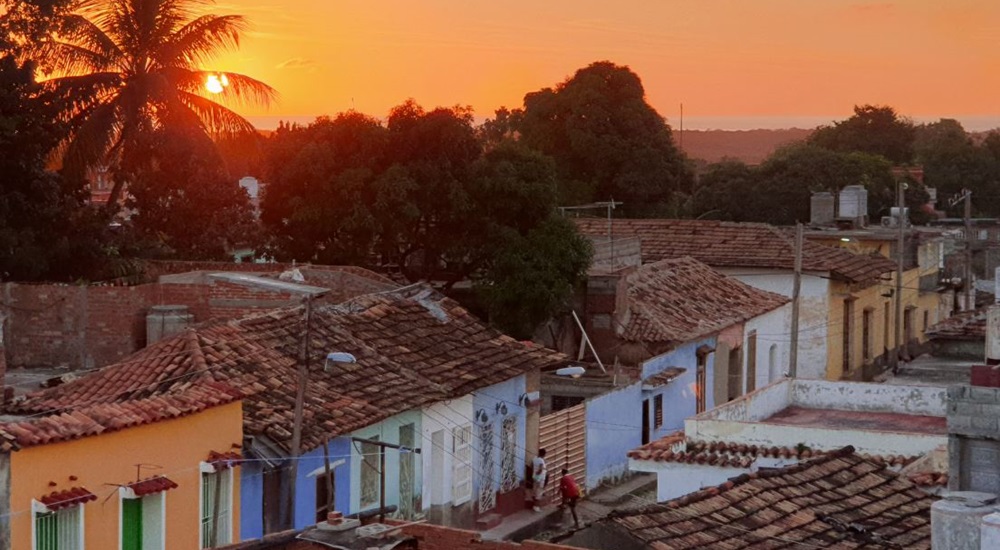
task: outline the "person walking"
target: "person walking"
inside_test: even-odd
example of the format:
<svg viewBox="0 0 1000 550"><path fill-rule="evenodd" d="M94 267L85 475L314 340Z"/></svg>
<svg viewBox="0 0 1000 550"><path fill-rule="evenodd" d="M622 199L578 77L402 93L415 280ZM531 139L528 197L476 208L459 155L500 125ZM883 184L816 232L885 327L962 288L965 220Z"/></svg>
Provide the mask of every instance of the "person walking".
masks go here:
<svg viewBox="0 0 1000 550"><path fill-rule="evenodd" d="M536 512L541 512L540 506L544 496L544 492L547 481L547 466L544 458L546 454L546 449L540 449L537 456L533 459L532 466L533 494L533 499L534 503L533 510Z"/></svg>
<svg viewBox="0 0 1000 550"><path fill-rule="evenodd" d="M576 508L577 503L580 497L580 490L575 480L566 467L561 470L560 490L562 501L560 508L569 507L576 528L580 528L580 523L577 515Z"/></svg>

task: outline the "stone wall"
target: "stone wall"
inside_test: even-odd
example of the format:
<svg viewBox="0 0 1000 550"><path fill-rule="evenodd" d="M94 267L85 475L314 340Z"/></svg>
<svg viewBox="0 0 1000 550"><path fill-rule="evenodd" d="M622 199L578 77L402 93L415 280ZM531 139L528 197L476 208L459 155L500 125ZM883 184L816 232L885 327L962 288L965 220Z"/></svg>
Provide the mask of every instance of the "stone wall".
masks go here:
<svg viewBox="0 0 1000 550"><path fill-rule="evenodd" d="M1000 388L962 385L948 388L949 476L949 489L978 491L996 494L1000 492Z"/></svg>

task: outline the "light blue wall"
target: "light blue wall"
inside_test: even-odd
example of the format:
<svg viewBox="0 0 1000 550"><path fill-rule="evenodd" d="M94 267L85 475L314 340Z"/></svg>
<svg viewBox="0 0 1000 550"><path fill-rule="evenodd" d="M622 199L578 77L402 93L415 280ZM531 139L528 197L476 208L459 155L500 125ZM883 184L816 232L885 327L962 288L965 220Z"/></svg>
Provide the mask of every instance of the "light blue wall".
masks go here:
<svg viewBox="0 0 1000 550"><path fill-rule="evenodd" d="M254 460L243 464L241 468L240 523L241 540L251 540L263 537L263 462ZM308 474L324 466L323 446L305 453L301 458L298 465L295 516L294 520L296 530L315 524L316 477ZM343 438L336 438L330 442L330 462L335 463L339 460L345 460L345 464L334 469L335 497L334 509L349 514L350 495L349 442Z"/></svg>
<svg viewBox="0 0 1000 550"><path fill-rule="evenodd" d="M665 386L649 391L642 391L642 399L648 399L648 403L651 433L650 442L683 428L685 418L696 415L697 405L695 390L697 377L697 349L703 346L716 348L716 337L712 337L684 344L669 352L645 361L642 366L642 379L647 379L663 371L669 367L680 367L686 369L683 374ZM711 353L707 358L706 371L706 406L709 410L715 406L713 395L715 353ZM663 395L663 425L658 429L654 427L654 419L653 408L655 395ZM639 421L641 425L641 415Z"/></svg>
<svg viewBox="0 0 1000 550"><path fill-rule="evenodd" d="M495 491L499 491L501 476L501 435L503 418L517 416L517 434L515 470L518 481L523 481L524 475L525 454L526 410L518 404L520 398L526 391L526 378L522 376L473 392L473 502L477 499L484 476L480 438L483 423L474 417L482 409L488 417L487 424L493 426L493 459L494 463L493 476L488 481ZM505 406L507 410L506 416L497 412L497 405Z"/></svg>
<svg viewBox="0 0 1000 550"><path fill-rule="evenodd" d="M323 446L303 454L300 460L297 473L295 517L294 529L301 529L316 524L316 476L308 475L319 468L324 468L324 455ZM333 439L330 443L329 453L331 464L341 460L346 460L344 464L334 469L334 509L347 514L354 512L349 509L350 499L350 462L348 458L350 453L350 442L345 438L340 437Z"/></svg>
<svg viewBox="0 0 1000 550"><path fill-rule="evenodd" d="M370 439L376 438L380 441L399 445L399 432L401 427L407 424L414 424L415 446L421 446L422 423L422 415L419 408L392 417L382 422L354 432L351 436ZM362 507L360 502L361 492L361 471L364 466L360 452L361 443L349 446L352 457L350 464L350 514L378 508L378 502ZM393 449L386 449L386 506L399 505L399 479L400 451ZM416 501L416 510L421 510L420 502L422 487L423 455L414 453L414 490Z"/></svg>
<svg viewBox="0 0 1000 550"><path fill-rule="evenodd" d="M593 398L586 403L587 448L586 453L587 489L593 489L606 480L612 480L625 474L628 469L627 451L639 447L641 443L641 410L642 398L641 383L636 383Z"/></svg>

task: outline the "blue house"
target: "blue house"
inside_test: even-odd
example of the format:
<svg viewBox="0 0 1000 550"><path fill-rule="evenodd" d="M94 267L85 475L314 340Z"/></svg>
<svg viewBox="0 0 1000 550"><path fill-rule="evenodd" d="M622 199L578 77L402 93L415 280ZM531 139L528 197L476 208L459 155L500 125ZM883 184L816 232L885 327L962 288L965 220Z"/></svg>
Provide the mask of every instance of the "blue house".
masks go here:
<svg viewBox="0 0 1000 550"><path fill-rule="evenodd" d="M685 419L768 383L769 368L756 369L756 364L767 365L766 356L774 354L775 341L789 332L788 298L755 288L720 273L689 257L636 266L591 271L582 319L590 342L605 366L618 365L604 377L615 382L599 385L600 374L588 373L588 379L576 384L547 377L544 390L546 411L582 404L586 410L586 475L588 488L626 473L628 461L625 451L683 428Z"/></svg>
<svg viewBox="0 0 1000 550"><path fill-rule="evenodd" d="M485 516L501 516L523 507L525 460L532 455L529 422L537 422L537 399L539 371L566 365L568 358L551 350L514 340L488 327L451 300L422 284L360 297L341 304L313 306L307 332L303 308L286 309L195 329L205 357L211 357L216 346L244 350L244 361L226 367L248 394L244 400L244 464L241 481L241 538L248 539L291 528L300 529L323 520L329 511L410 519L425 518L470 527ZM292 450L295 396L298 383L298 353L306 338L311 359L305 391L299 457Z"/></svg>

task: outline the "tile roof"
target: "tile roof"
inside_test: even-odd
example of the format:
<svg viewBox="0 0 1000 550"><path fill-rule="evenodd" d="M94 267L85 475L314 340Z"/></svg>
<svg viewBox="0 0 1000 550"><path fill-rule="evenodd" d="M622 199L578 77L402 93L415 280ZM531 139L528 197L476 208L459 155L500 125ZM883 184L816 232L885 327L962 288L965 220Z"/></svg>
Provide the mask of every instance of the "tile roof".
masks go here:
<svg viewBox="0 0 1000 550"><path fill-rule="evenodd" d="M976 341L985 340L987 325L987 308L981 308L970 311L961 312L930 327L926 331L926 335L933 339L970 340Z"/></svg>
<svg viewBox="0 0 1000 550"><path fill-rule="evenodd" d="M46 506L49 510L54 511L86 503L98 499L95 495L85 488L79 487L74 487L70 489L51 493L39 498L39 502Z"/></svg>
<svg viewBox="0 0 1000 550"><path fill-rule="evenodd" d="M724 275L690 257L664 260L641 266L625 276L626 294L628 313L619 324L620 337L629 341L683 343L708 335L778 308L790 300L786 297L752 287L738 280Z"/></svg>
<svg viewBox="0 0 1000 550"><path fill-rule="evenodd" d="M690 256L713 267L730 267L792 269L794 265L794 241L776 227L759 223L743 223L705 220L644 219L614 219L612 223L612 237L617 238L640 236L643 261L647 263L664 259ZM895 269L895 263L882 256L859 255L843 249L803 240L803 270L817 272L830 272L832 276L852 282L869 282ZM606 238L608 230L606 219L580 218L574 220L582 233L593 238Z"/></svg>
<svg viewBox="0 0 1000 550"><path fill-rule="evenodd" d="M603 521L649 548L657 550L699 548L759 548L784 547L792 541L815 548L838 548L931 549L930 508L935 499L901 476L855 454L852 447L848 447L790 467L741 475L723 484L670 501L635 510L613 512Z"/></svg>
<svg viewBox="0 0 1000 550"><path fill-rule="evenodd" d="M686 439L683 431L663 437L626 453L630 459L658 462L667 462L738 468L750 468L756 459L763 457L805 460L825 455L829 453L803 445L788 447L750 445L744 443L691 441ZM899 468L909 465L920 457L899 455L872 455L862 454L861 457L876 464Z"/></svg>
<svg viewBox="0 0 1000 550"><path fill-rule="evenodd" d="M313 307L310 343L310 376L306 391L302 440L304 449L313 449L330 437L349 433L399 413L439 401L455 398L534 370L566 364L568 357L545 348L525 345L485 325L452 300L424 285L414 285L388 292L362 296L341 304ZM242 390L245 435L265 436L287 449L292 429L298 359L304 328L303 307L272 310L240 319L213 322L161 341L119 363L63 385L34 394L14 405L16 413L29 414L57 408L79 407L96 400L123 407L125 402L160 399L178 387L197 388L210 381ZM352 353L358 362L324 364L327 353L335 351ZM56 422L69 423L72 418Z"/></svg>
<svg viewBox="0 0 1000 550"><path fill-rule="evenodd" d="M142 480L127 485L137 497L163 492L178 487L176 483L169 479L163 476L158 476Z"/></svg>

